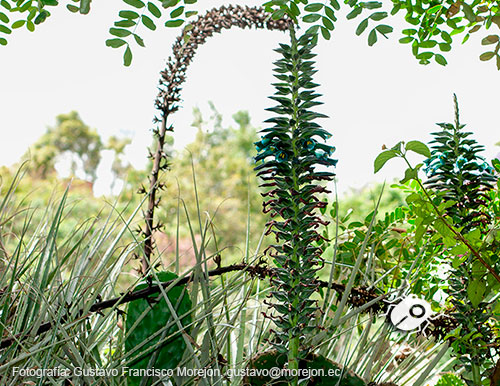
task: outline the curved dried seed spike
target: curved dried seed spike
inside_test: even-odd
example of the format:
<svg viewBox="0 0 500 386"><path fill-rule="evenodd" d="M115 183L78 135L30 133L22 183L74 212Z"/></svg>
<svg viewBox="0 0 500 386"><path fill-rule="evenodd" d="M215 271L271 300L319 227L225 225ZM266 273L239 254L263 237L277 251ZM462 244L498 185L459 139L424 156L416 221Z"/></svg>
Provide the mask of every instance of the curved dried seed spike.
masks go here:
<svg viewBox="0 0 500 386"><path fill-rule="evenodd" d="M154 105L161 113L161 120L157 119L159 126L157 138L157 147L154 158L153 166L150 176L148 207L144 216L145 221L144 238L144 256L142 260L142 272L145 276L149 270L151 257L153 253L153 234L154 228L153 224L156 199L159 187L158 183L160 171L167 166L161 161L167 157L163 150L166 131L172 131L172 127L167 128L166 120L169 115L179 109L178 103L181 99L180 95L182 83L186 80L185 73L195 54L197 48L216 32L233 27L238 27L242 28L251 27L283 31L288 30L292 22L290 19L271 20L268 13L262 7L245 7L229 5L215 8L203 15L199 16L197 20L187 25L175 41L172 48L173 54L167 61L165 69L160 72L161 78L159 82L159 92ZM185 40L186 35L190 35L189 39Z"/></svg>

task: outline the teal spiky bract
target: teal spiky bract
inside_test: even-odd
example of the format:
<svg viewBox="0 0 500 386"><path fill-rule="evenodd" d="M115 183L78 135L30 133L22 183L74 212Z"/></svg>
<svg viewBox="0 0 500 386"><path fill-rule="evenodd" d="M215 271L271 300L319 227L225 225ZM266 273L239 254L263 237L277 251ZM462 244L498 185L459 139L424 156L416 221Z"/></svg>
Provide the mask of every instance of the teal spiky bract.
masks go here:
<svg viewBox="0 0 500 386"><path fill-rule="evenodd" d="M335 173L317 169L334 166L337 161L330 156L336 148L323 143L331 135L314 121L327 116L311 110L322 103L316 100L321 95L315 92L317 85L313 82L314 66L312 48L316 45L317 35L307 33L298 38L291 27L291 45L281 44L277 51L282 56L275 64L275 77L280 81L274 84L277 92L270 98L279 103L274 107L267 109L277 115L265 121L273 125L261 131L263 137L256 145L258 152L255 160L260 163L255 169L264 181L263 186L272 189L263 195L270 198L263 204L265 212L270 212L274 219L268 223L270 232L274 233L278 242L271 254L277 265L271 280L273 285L272 294L275 300L272 306L279 315L270 316L278 326L276 348L280 352L289 354L289 358L304 358L310 349L304 344L306 335L317 328L314 323L317 306L310 296L317 291L316 272L323 262L321 258L322 250L317 242L322 238L317 229L326 223L318 217L315 210L327 206L316 195L328 192L319 182L332 180Z"/></svg>

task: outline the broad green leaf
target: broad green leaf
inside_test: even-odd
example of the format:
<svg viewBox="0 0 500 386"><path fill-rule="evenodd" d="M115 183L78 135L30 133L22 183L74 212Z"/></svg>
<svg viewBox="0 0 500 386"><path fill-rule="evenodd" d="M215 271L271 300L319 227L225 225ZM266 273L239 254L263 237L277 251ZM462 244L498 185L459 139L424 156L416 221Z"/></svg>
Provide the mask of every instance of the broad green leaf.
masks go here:
<svg viewBox="0 0 500 386"><path fill-rule="evenodd" d="M419 141L414 140L406 143L405 148L406 150L415 152L416 153L420 154L428 158L432 155L428 147L423 143Z"/></svg>
<svg viewBox="0 0 500 386"><path fill-rule="evenodd" d="M38 25L39 24L43 23L49 15L48 11L42 10L39 15L35 18L34 23Z"/></svg>
<svg viewBox="0 0 500 386"><path fill-rule="evenodd" d="M4 38L0 38L0 45L4 45L3 46L7 45L7 40Z"/></svg>
<svg viewBox="0 0 500 386"><path fill-rule="evenodd" d="M142 23L149 29L154 31L157 28L155 24L152 19L145 15L142 15L141 18Z"/></svg>
<svg viewBox="0 0 500 386"><path fill-rule="evenodd" d="M377 173L385 164L389 160L398 156L398 153L394 150L390 149L392 150L386 150L379 154L376 158L374 162L374 173Z"/></svg>
<svg viewBox="0 0 500 386"><path fill-rule="evenodd" d="M140 0L122 0L129 5L130 5L136 8L143 8L145 7L145 3Z"/></svg>
<svg viewBox="0 0 500 386"><path fill-rule="evenodd" d="M147 299L140 299L132 301L127 305L125 324L125 352L129 353L131 357L135 356L146 350L151 349L130 365L131 368L146 369L153 353L156 353L156 361L151 365L156 368L167 369L174 369L181 362L186 346L183 336L165 299L161 294L156 294ZM189 326L192 322L191 310L192 304L186 284L172 287L167 293L168 301L175 311L181 325L189 332ZM175 274L168 272L160 272L156 275L162 283L177 278ZM128 386L137 386L141 384L142 377L128 377ZM157 348L155 346L160 340L165 329L163 336L169 339ZM134 289L139 290L147 288L148 283L142 282ZM136 348L147 341L140 349Z"/></svg>
<svg viewBox="0 0 500 386"><path fill-rule="evenodd" d="M475 309L484 299L484 295L486 291L486 286L482 279L473 279L469 284L467 288L467 293L468 297L472 304Z"/></svg>
<svg viewBox="0 0 500 386"><path fill-rule="evenodd" d="M132 52L129 46L127 44L127 47L124 53L123 59L124 61L124 65L129 67L132 61Z"/></svg>
<svg viewBox="0 0 500 386"><path fill-rule="evenodd" d="M149 11L154 17L159 18L161 17L161 12L159 8L154 4L150 2L148 2L147 5Z"/></svg>
<svg viewBox="0 0 500 386"><path fill-rule="evenodd" d="M274 11L271 16L273 20L278 20L284 17L285 13L286 12L282 9L277 9L279 10Z"/></svg>
<svg viewBox="0 0 500 386"><path fill-rule="evenodd" d="M119 37L125 37L130 35L131 33L131 31L125 29L119 28L110 28L109 32L113 35Z"/></svg>
<svg viewBox="0 0 500 386"><path fill-rule="evenodd" d="M117 48L122 46L126 44L126 41L116 38L114 39L110 39L106 40L106 46L114 48Z"/></svg>
<svg viewBox="0 0 500 386"><path fill-rule="evenodd" d="M403 184L410 180L419 178L418 177L418 169L414 168L407 168L405 172L405 175L403 179L399 181L402 185Z"/></svg>
<svg viewBox="0 0 500 386"><path fill-rule="evenodd" d="M47 6L56 6L58 5L58 1L56 0L42 0L42 3Z"/></svg>
<svg viewBox="0 0 500 386"><path fill-rule="evenodd" d="M34 32L35 28L35 26L33 22L29 20L26 23L27 28L30 32Z"/></svg>

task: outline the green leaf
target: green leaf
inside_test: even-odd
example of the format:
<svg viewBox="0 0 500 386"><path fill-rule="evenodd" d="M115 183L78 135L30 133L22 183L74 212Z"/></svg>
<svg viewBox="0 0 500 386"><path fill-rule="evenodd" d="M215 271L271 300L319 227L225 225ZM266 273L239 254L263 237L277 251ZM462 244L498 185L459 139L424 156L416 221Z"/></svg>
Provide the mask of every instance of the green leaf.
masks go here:
<svg viewBox="0 0 500 386"><path fill-rule="evenodd" d="M125 37L130 35L131 33L131 31L125 29L119 28L110 28L109 32L113 35L119 37Z"/></svg>
<svg viewBox="0 0 500 386"><path fill-rule="evenodd" d="M362 34L364 32L368 25L368 18L367 18L362 21L361 22L358 26L355 32L358 36Z"/></svg>
<svg viewBox="0 0 500 386"><path fill-rule="evenodd" d="M119 14L119 16L125 19L135 19L139 17L139 15L137 12L133 11L120 11Z"/></svg>
<svg viewBox="0 0 500 386"><path fill-rule="evenodd" d="M433 40L426 40L428 41L424 41L420 43L419 42L419 47L422 48L434 48L432 47L436 46L437 42Z"/></svg>
<svg viewBox="0 0 500 386"><path fill-rule="evenodd" d="M137 23L134 21L129 19L127 20L122 20L115 22L114 23L115 26L119 27L123 27L128 28L136 25Z"/></svg>
<svg viewBox="0 0 500 386"><path fill-rule="evenodd" d="M337 0L330 0L330 5L336 10L340 10L340 5Z"/></svg>
<svg viewBox="0 0 500 386"><path fill-rule="evenodd" d="M170 17L173 19L174 19L183 14L184 10L184 6L181 6L177 8L170 13Z"/></svg>
<svg viewBox="0 0 500 386"><path fill-rule="evenodd" d="M320 11L323 7L323 4L319 3L311 3L313 4L309 4L304 7L304 10L308 12L316 12Z"/></svg>
<svg viewBox="0 0 500 386"><path fill-rule="evenodd" d="M115 39L110 39L106 40L105 44L109 47L116 48L120 47L126 44L126 41L122 40L123 39L113 38Z"/></svg>
<svg viewBox="0 0 500 386"><path fill-rule="evenodd" d="M198 11L188 11L186 12L185 13L185 17L188 18L190 17L198 14Z"/></svg>
<svg viewBox="0 0 500 386"><path fill-rule="evenodd" d="M407 168L405 172L405 175L403 179L399 181L402 185L403 184L410 180L419 178L418 177L418 169L414 168Z"/></svg>
<svg viewBox="0 0 500 386"><path fill-rule="evenodd" d="M495 56L495 52L486 52L480 55L480 60L483 61L487 61L491 59Z"/></svg>
<svg viewBox="0 0 500 386"><path fill-rule="evenodd" d="M153 31L156 30L157 27L156 26L152 19L145 15L142 15L141 18L142 23L149 29Z"/></svg>
<svg viewBox="0 0 500 386"><path fill-rule="evenodd" d="M177 27L181 26L184 22L184 20L180 19L176 19L178 20L170 20L165 23L165 26L168 27Z"/></svg>
<svg viewBox="0 0 500 386"><path fill-rule="evenodd" d="M35 28L35 26L33 22L29 21L27 21L26 25L28 30L31 32L34 32Z"/></svg>
<svg viewBox="0 0 500 386"><path fill-rule="evenodd" d="M331 38L331 34L329 30L330 29L324 28L326 27L321 27L321 33L325 40L329 40Z"/></svg>
<svg viewBox="0 0 500 386"><path fill-rule="evenodd" d="M5 0L0 0L0 5L4 7L5 9L10 11L12 7L9 2L8 2Z"/></svg>
<svg viewBox="0 0 500 386"><path fill-rule="evenodd" d="M80 8L77 6L71 4L67 4L69 5L66 5L66 7L70 12L75 13L79 12Z"/></svg>
<svg viewBox="0 0 500 386"><path fill-rule="evenodd" d="M375 29L380 33L385 36L385 35L393 32L393 27L386 25L382 24L375 27Z"/></svg>
<svg viewBox="0 0 500 386"><path fill-rule="evenodd" d="M181 361L186 348L185 340L164 297L160 294L156 294L147 299L138 299L129 303L126 310L125 329L125 353L130 357L134 357L148 349L149 351L130 364L130 368L141 369L146 369L152 355L156 353L156 360L153 364L154 368L169 369L175 369ZM181 325L189 333L192 320L191 312L192 304L186 284L172 287L167 293L168 301L174 309ZM161 272L157 274L159 280L164 283L178 277L170 272ZM127 382L129 386L137 386L141 384L142 378L129 376ZM149 285L144 282L136 286L135 290L145 289ZM155 348L162 337L162 330L164 336L168 338L165 343Z"/></svg>
<svg viewBox="0 0 500 386"><path fill-rule="evenodd" d="M492 163L492 165L498 173L499 171L500 173L500 162L497 158L493 159L491 163Z"/></svg>
<svg viewBox="0 0 500 386"><path fill-rule="evenodd" d="M303 21L307 23L311 23L315 22L321 18L321 15L317 14L308 14L303 17Z"/></svg>
<svg viewBox="0 0 500 386"><path fill-rule="evenodd" d="M9 23L10 21L10 20L7 15L1 12L0 13L0 21L4 23Z"/></svg>
<svg viewBox="0 0 500 386"><path fill-rule="evenodd" d="M87 14L90 12L90 8L91 0L81 0L80 3L80 13L83 14Z"/></svg>
<svg viewBox="0 0 500 386"><path fill-rule="evenodd" d="M369 46L373 46L376 43L377 39L376 30L374 29L371 30L368 36L368 44Z"/></svg>
<svg viewBox="0 0 500 386"><path fill-rule="evenodd" d="M140 0L122 0L127 4L139 9L145 7L145 3Z"/></svg>
<svg viewBox="0 0 500 386"><path fill-rule="evenodd" d="M39 15L35 18L34 23L37 25L43 23L49 15L50 14L46 11L45 10L41 11Z"/></svg>
<svg viewBox="0 0 500 386"><path fill-rule="evenodd" d="M375 12L369 16L372 20L377 21L379 21L387 17L387 13L385 12Z"/></svg>
<svg viewBox="0 0 500 386"><path fill-rule="evenodd" d="M136 34L133 34L135 40L138 45L142 47L145 47L145 43L144 43L143 39Z"/></svg>
<svg viewBox="0 0 500 386"><path fill-rule="evenodd" d="M123 57L124 65L128 67L131 64L132 60L132 52L129 46L127 44L127 47L124 53Z"/></svg>
<svg viewBox="0 0 500 386"><path fill-rule="evenodd" d="M405 148L408 151L412 151L416 153L420 154L428 158L431 157L431 153L428 147L423 143L419 141L415 140L406 143Z"/></svg>
<svg viewBox="0 0 500 386"><path fill-rule="evenodd" d="M147 7L149 11L154 17L159 18L161 17L161 12L159 8L154 4L150 2L148 2L147 5Z"/></svg>
<svg viewBox="0 0 500 386"><path fill-rule="evenodd" d="M398 157L398 152L392 149L390 150L386 150L379 154L376 158L374 162L374 173L376 173L384 166L386 162L393 158Z"/></svg>
<svg viewBox="0 0 500 386"><path fill-rule="evenodd" d="M58 1L56 0L42 0L42 3L47 6L56 6L58 5Z"/></svg>
<svg viewBox="0 0 500 386"><path fill-rule="evenodd" d="M484 294L486 291L486 286L484 282L480 279L473 279L469 284L467 288L467 293L468 297L472 304L475 308L482 302L484 298Z"/></svg>
<svg viewBox="0 0 500 386"><path fill-rule="evenodd" d="M329 30L334 30L334 25L332 21L326 17L322 17L322 21L324 26Z"/></svg>
<svg viewBox="0 0 500 386"><path fill-rule="evenodd" d="M6 26L2 25L0 25L0 32L1 32L5 34L11 34L11 29Z"/></svg>
<svg viewBox="0 0 500 386"><path fill-rule="evenodd" d="M413 37L409 36L405 37L404 37L400 39L399 38L399 42L403 44L411 43L414 39Z"/></svg>
<svg viewBox="0 0 500 386"><path fill-rule="evenodd" d="M362 12L362 8L360 7L356 7L358 8L355 8L345 17L349 20L354 18L358 16Z"/></svg>
<svg viewBox="0 0 500 386"><path fill-rule="evenodd" d="M482 39L481 44L484 45L494 44L498 42L499 40L499 39L498 35L490 35Z"/></svg>
<svg viewBox="0 0 500 386"><path fill-rule="evenodd" d="M435 61L439 64L443 66L446 66L447 64L447 62L445 58L443 58L445 57L439 54L436 54L435 57Z"/></svg>
<svg viewBox="0 0 500 386"><path fill-rule="evenodd" d="M12 25L12 29L17 29L22 27L27 22L24 20L19 20L15 22Z"/></svg>
<svg viewBox="0 0 500 386"><path fill-rule="evenodd" d="M468 20L471 23L476 21L476 16L471 6L468 4L464 2L462 2L462 8L464 12L465 16Z"/></svg>
<svg viewBox="0 0 500 386"><path fill-rule="evenodd" d="M271 16L273 20L278 20L284 17L285 13L286 12L282 9L277 9L279 10L274 11Z"/></svg>
<svg viewBox="0 0 500 386"><path fill-rule="evenodd" d="M4 45L3 46L7 45L8 42L7 41L5 38L0 38L0 45Z"/></svg>

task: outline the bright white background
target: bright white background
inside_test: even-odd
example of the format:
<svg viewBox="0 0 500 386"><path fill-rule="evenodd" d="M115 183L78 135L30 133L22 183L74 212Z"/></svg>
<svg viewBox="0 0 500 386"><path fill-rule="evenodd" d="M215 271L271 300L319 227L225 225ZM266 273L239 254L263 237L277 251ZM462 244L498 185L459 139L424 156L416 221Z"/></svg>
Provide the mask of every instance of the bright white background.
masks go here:
<svg viewBox="0 0 500 386"><path fill-rule="evenodd" d="M337 147L339 189L344 192L350 187L360 187L372 181L391 180L403 173L404 165L396 160L377 175L373 175L373 161L383 145L391 146L400 140L429 140L429 133L436 129L435 122L453 121L452 92L458 94L462 120L488 150L484 154L489 160L500 151L494 144L500 141L499 108L500 73L493 62L480 62L477 56L485 50L479 43L484 34L473 37L462 47L460 36L451 53L446 56L450 65L443 67L436 64L421 66L411 55L410 46L398 44L400 34L396 31L389 40L380 41L373 47L368 47L365 34L359 38L353 33L360 20L349 21L340 16L331 41L321 41L317 50L317 78L325 104L320 110L331 117L322 124L333 133L332 143ZM103 138L123 134L133 136L133 142L128 151L128 158L136 167L143 167L146 159L146 146L150 144L154 101L159 74L179 30L160 27L154 33L143 28L138 32L146 41L146 49L135 46L132 67L122 67L122 50L105 47L109 27L116 21L122 1L93 1L91 14L84 16L71 14L62 7L33 33L16 30L9 38L9 46L0 48L0 164L9 165L17 161L26 150L54 121L57 114L77 110L85 122L98 130ZM231 115L239 110L249 110L254 125L262 127L263 121L270 115L263 110L273 104L266 97L273 93L272 61L278 57L272 50L280 42L287 42L287 35L279 32L239 30L234 29L213 37L198 52L189 70L183 93L184 106L173 118L176 148L181 149L194 138L195 129L191 127L193 106L198 106L209 116L208 101L212 101L223 115L226 124L232 124ZM400 14L387 22L400 27ZM101 175L105 175L108 167L101 164ZM210 7L224 2L210 2Z"/></svg>

